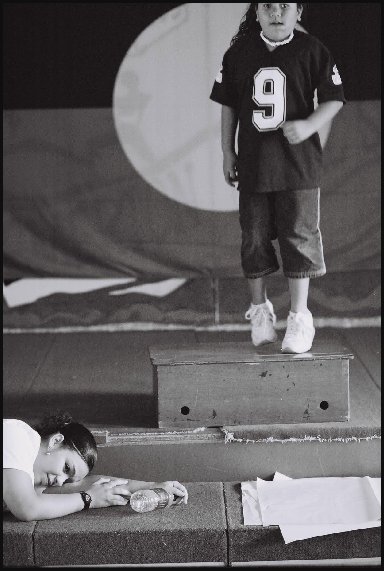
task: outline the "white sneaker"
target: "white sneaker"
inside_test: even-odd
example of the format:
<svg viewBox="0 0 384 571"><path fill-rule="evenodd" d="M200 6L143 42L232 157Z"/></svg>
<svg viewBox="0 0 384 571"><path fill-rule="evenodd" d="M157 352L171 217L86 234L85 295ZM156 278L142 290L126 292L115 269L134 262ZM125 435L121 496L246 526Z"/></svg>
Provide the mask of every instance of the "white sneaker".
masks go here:
<svg viewBox="0 0 384 571"><path fill-rule="evenodd" d="M248 320L251 320L252 330L251 335L252 339L252 343L256 346L262 345L266 343L274 343L277 339L277 334L274 328L276 321L276 317L274 313L273 307L270 301L266 300L265 304L256 305L252 305L246 313L244 317Z"/></svg>
<svg viewBox="0 0 384 571"><path fill-rule="evenodd" d="M311 312L304 313L300 312L295 313L290 311L287 320L287 329L282 344L282 351L288 353L303 353L308 351L311 349L315 333L315 329L313 325L313 320Z"/></svg>

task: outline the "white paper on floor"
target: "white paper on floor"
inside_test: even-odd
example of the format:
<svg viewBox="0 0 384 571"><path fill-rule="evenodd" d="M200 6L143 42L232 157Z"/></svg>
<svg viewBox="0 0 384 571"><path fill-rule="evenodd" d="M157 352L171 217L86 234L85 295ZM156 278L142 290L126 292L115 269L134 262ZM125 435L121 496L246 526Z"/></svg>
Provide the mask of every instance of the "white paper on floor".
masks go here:
<svg viewBox="0 0 384 571"><path fill-rule="evenodd" d="M244 525L263 525L257 491L257 482L255 481L241 482L242 498L243 515L244 521Z"/></svg>
<svg viewBox="0 0 384 571"><path fill-rule="evenodd" d="M286 543L322 535L380 526L381 497L380 492L381 478L358 478L353 477L339 478L306 478L293 480L277 471L272 482L267 482L259 478L255 481L241 483L244 525L279 525L284 539Z"/></svg>

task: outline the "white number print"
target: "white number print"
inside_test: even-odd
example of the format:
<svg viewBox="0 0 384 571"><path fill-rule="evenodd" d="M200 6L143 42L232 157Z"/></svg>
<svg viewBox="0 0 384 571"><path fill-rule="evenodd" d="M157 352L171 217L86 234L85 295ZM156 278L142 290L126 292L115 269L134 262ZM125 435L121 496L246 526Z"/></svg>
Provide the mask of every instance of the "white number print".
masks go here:
<svg viewBox="0 0 384 571"><path fill-rule="evenodd" d="M270 68L262 68L254 75L253 100L258 105L264 107L264 110L254 110L252 120L255 127L260 131L265 131L276 130L284 123L286 115L286 75L278 68L272 67ZM269 108L270 112L267 116L265 108Z"/></svg>

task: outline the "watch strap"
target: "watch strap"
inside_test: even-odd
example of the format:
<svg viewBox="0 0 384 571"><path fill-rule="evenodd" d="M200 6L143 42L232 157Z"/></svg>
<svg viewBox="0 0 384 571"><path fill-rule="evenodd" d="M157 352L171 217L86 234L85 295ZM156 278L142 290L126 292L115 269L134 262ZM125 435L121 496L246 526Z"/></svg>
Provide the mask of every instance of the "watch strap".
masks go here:
<svg viewBox="0 0 384 571"><path fill-rule="evenodd" d="M83 510L88 510L92 501L92 497L87 493L84 491L79 491L80 494L84 504L84 506Z"/></svg>

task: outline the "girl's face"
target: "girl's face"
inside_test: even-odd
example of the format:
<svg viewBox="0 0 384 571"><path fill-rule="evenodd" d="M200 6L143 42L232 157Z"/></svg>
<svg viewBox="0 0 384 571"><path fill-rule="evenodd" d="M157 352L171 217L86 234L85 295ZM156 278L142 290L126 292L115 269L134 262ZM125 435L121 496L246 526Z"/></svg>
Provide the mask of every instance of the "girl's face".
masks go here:
<svg viewBox="0 0 384 571"><path fill-rule="evenodd" d="M46 454L49 447L42 445L34 464L34 485L39 487L58 486L62 486L67 479L72 482L81 480L88 474L89 469L86 463L76 451L63 445L59 442L50 447L50 453Z"/></svg>
<svg viewBox="0 0 384 571"><path fill-rule="evenodd" d="M256 15L265 36L272 41L281 41L289 37L301 15L302 9L298 7L297 3L258 3L256 9Z"/></svg>

